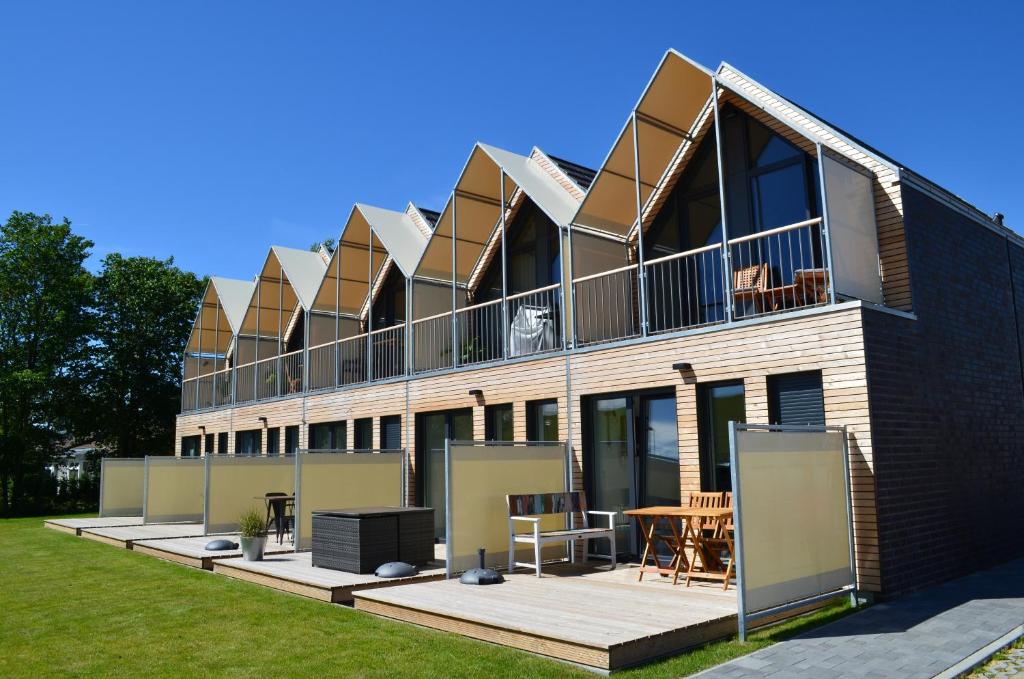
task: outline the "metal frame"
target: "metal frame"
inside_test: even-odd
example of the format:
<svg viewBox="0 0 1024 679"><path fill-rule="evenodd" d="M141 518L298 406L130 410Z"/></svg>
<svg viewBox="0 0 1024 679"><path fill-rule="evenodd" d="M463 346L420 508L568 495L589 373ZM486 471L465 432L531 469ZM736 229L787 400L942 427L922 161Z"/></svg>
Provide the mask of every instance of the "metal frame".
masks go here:
<svg viewBox="0 0 1024 679"><path fill-rule="evenodd" d="M828 299L831 304L835 304L835 281L829 219L828 201L825 177L824 158L824 148L821 142L817 142L816 146L819 186L821 201L820 205L822 222L820 226L823 230L823 236L826 248L825 256L828 273Z"/></svg>
<svg viewBox="0 0 1024 679"><path fill-rule="evenodd" d="M571 440L561 441L490 441L445 439L444 450L445 519L445 578L450 580L453 576L452 565L453 558L451 538L452 532L451 461L451 445L470 446L485 448L502 447L528 447L562 445L565 449L563 466L564 472L563 484L567 492L573 492L572 479L572 469ZM570 561L574 562L574 549L570 548L566 551ZM572 527L572 512L567 514L567 528Z"/></svg>
<svg viewBox="0 0 1024 679"><path fill-rule="evenodd" d="M737 616L739 641L746 641L748 622L773 616L819 602L850 594L852 606L857 607L857 574L854 536L847 426L823 425L771 425L749 424L729 421L730 467L733 497L735 564L738 612ZM853 585L752 613L745 613L745 571L743 561L743 542L741 502L742 494L736 456L736 431L788 432L834 432L842 434L843 446L844 478L849 546L849 558Z"/></svg>

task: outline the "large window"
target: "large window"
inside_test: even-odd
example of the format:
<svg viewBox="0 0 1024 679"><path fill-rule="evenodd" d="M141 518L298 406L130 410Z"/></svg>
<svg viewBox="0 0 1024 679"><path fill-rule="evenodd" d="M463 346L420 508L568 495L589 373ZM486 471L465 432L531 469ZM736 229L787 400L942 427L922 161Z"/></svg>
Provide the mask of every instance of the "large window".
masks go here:
<svg viewBox="0 0 1024 679"><path fill-rule="evenodd" d="M262 429L252 429L254 430L237 431L235 437L235 455L240 456L257 456L262 454Z"/></svg>
<svg viewBox="0 0 1024 679"><path fill-rule="evenodd" d="M181 438L181 453L182 457L198 457L200 453L199 449L201 441L201 438L198 434L193 436L186 436Z"/></svg>
<svg viewBox="0 0 1024 679"><path fill-rule="evenodd" d="M289 455L297 454L299 449L299 425L293 425L285 428L285 453Z"/></svg>
<svg viewBox="0 0 1024 679"><path fill-rule="evenodd" d="M507 269L508 295L527 292L561 282L561 265L557 227L530 199L524 198L522 204L511 221L506 224L506 242L508 246ZM476 302L482 302L501 298L502 286L501 263L501 250L499 245L477 289Z"/></svg>
<svg viewBox="0 0 1024 679"><path fill-rule="evenodd" d="M822 373L818 370L769 376L767 380L769 404L769 418L771 424L782 425L825 425Z"/></svg>
<svg viewBox="0 0 1024 679"><path fill-rule="evenodd" d="M354 448L360 450L369 450L373 448L372 436L373 422L372 418L362 418L354 420Z"/></svg>
<svg viewBox="0 0 1024 679"><path fill-rule="evenodd" d="M347 424L344 420L334 422L311 424L309 428L309 448L315 450L342 450L347 448Z"/></svg>
<svg viewBox="0 0 1024 679"><path fill-rule="evenodd" d="M501 404L499 405L491 405L485 407L485 439L489 441L514 441L513 426L513 408L512 404Z"/></svg>
<svg viewBox="0 0 1024 679"><path fill-rule="evenodd" d="M267 429L267 456L276 456L280 454L280 428L277 427Z"/></svg>
<svg viewBox="0 0 1024 679"><path fill-rule="evenodd" d="M217 454L228 454L229 432L221 432L218 434L217 447Z"/></svg>
<svg viewBox="0 0 1024 679"><path fill-rule="evenodd" d="M532 441L559 441L558 422L558 404L556 399L540 401L531 401L526 404L527 428L527 440Z"/></svg>
<svg viewBox="0 0 1024 679"><path fill-rule="evenodd" d="M814 158L748 115L731 106L725 106L721 115L724 137L723 152L725 159L726 194L728 198L728 221L730 238L764 231L814 218L820 214L819 188L817 166Z"/></svg>
<svg viewBox="0 0 1024 679"><path fill-rule="evenodd" d="M375 330L403 323L405 318L406 280L399 267L392 265L389 270L381 287L376 296L373 307L373 326Z"/></svg>
<svg viewBox="0 0 1024 679"><path fill-rule="evenodd" d="M729 421L745 422L745 390L742 380L698 385L699 444L701 455L700 465L702 490L715 492L732 490L731 481L731 459L729 437Z"/></svg>
<svg viewBox="0 0 1024 679"><path fill-rule="evenodd" d="M213 453L214 439L214 434L210 433L205 435L204 440L204 445L203 454L209 454Z"/></svg>
<svg viewBox="0 0 1024 679"><path fill-rule="evenodd" d="M386 450L397 450L402 448L402 440L401 419L401 415L390 415L380 417L380 448Z"/></svg>

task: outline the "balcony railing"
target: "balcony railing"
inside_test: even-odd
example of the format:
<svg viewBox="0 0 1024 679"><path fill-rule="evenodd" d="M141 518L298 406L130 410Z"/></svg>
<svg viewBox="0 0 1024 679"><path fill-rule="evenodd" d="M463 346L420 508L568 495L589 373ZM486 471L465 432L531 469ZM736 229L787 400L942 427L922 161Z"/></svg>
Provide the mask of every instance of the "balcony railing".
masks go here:
<svg viewBox="0 0 1024 679"><path fill-rule="evenodd" d="M720 324L829 303L830 274L825 256L827 245L822 220L817 218L715 244L575 279L572 283L574 313L571 320L577 347ZM476 365L559 350L567 345L561 284L556 284L471 306L448 312L266 359L182 382L182 412L247 403L300 393L344 387L409 375Z"/></svg>

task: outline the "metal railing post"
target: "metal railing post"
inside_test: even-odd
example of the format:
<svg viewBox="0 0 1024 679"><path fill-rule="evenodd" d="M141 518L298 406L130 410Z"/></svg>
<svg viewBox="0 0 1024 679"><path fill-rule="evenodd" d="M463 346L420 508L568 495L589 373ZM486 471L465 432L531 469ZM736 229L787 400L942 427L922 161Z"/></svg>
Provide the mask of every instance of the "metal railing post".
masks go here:
<svg viewBox="0 0 1024 679"><path fill-rule="evenodd" d="M643 220L642 205L638 139L638 122L635 108L632 113L632 125L634 154L635 193L637 221L637 237L639 302L640 306L639 312L640 332L641 336L646 336L648 332L646 277L646 270L644 264Z"/></svg>
<svg viewBox="0 0 1024 679"><path fill-rule="evenodd" d="M369 382L373 381L374 372L373 369L373 314L372 310L373 294L373 241L374 235L371 227L369 234L368 280L367 317L366 362L366 381Z"/></svg>
<svg viewBox="0 0 1024 679"><path fill-rule="evenodd" d="M451 325L452 345L452 364L453 368L458 368L458 360L457 337L458 337L456 311L457 255L456 243L457 235L457 194L453 190L451 199L452 207L452 311Z"/></svg>
<svg viewBox="0 0 1024 679"><path fill-rule="evenodd" d="M819 141L816 145L821 201L821 212L822 222L821 226L825 248L824 263L827 268L827 291L829 304L835 304L835 294L833 270L833 262L828 213L828 200L826 186L823 147Z"/></svg>
<svg viewBox="0 0 1024 679"><path fill-rule="evenodd" d="M502 283L502 304L501 308L502 320L502 358L507 359L509 355L508 301L507 276L506 218L505 172L502 168L499 173L500 191L501 204L500 209L501 251Z"/></svg>
<svg viewBox="0 0 1024 679"><path fill-rule="evenodd" d="M722 136L720 123L717 76L711 75L711 82L714 116L717 170L720 204L720 218L722 226L722 249L723 289L724 294L723 307L725 312L726 322L732 322L734 315L734 298L731 253L728 242L729 238L727 219L726 198L722 146Z"/></svg>

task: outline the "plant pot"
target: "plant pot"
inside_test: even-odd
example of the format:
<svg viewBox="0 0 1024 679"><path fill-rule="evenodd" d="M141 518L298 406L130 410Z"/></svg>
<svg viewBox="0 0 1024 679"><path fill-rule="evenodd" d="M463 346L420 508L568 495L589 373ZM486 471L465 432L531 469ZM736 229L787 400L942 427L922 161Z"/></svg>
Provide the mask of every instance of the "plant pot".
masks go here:
<svg viewBox="0 0 1024 679"><path fill-rule="evenodd" d="M246 537L244 536L240 538L241 548L244 560L251 561L259 561L263 559L267 536L255 537Z"/></svg>

